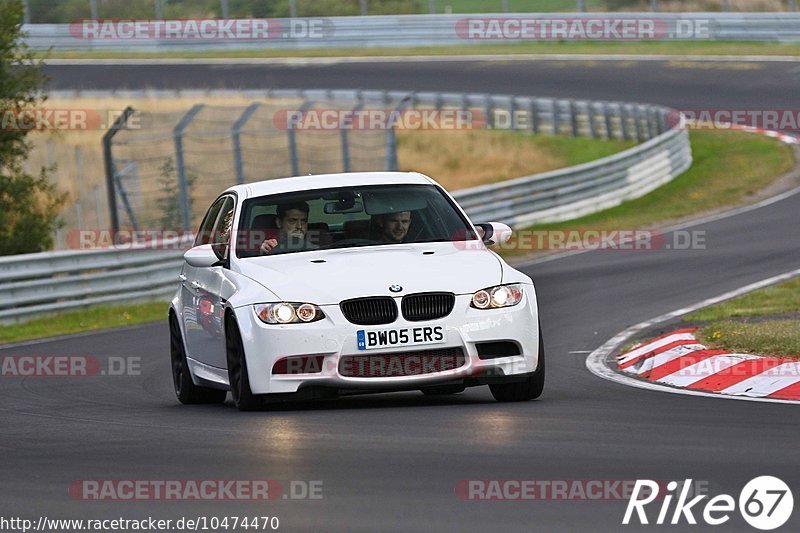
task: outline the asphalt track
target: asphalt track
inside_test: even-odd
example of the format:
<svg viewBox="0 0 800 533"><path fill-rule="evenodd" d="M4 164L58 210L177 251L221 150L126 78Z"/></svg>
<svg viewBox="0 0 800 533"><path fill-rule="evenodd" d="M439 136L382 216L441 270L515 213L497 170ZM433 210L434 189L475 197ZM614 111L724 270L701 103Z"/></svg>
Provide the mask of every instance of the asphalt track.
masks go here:
<svg viewBox="0 0 800 533"><path fill-rule="evenodd" d="M3 349L0 355L50 354L142 357L141 376L36 379L2 378L0 392L2 466L0 470L0 516L83 518L278 515L284 530L365 531L618 531L626 501L463 501L453 492L458 481L470 479L603 480L704 480L711 494L730 493L736 498L747 480L760 475L778 475L800 494L800 459L796 438L800 412L796 406L697 398L629 388L593 377L585 368L585 354L630 325L759 280L797 268L800 261L800 193L769 206L691 228L706 231L706 250L606 251L575 255L525 267L538 286L548 361L548 383L541 401L498 405L483 387L447 399L404 393L352 397L328 403L256 413L238 413L232 406L190 407L177 405L170 381L166 323ZM790 108L796 100L797 63L687 66L652 63L599 64L449 63L313 66L129 68L49 67L53 88L173 87L344 87L461 90L636 100L692 107ZM322 500L265 502L95 502L70 499L67 488L73 480L94 479L237 479L322 480ZM752 531L736 512L719 531ZM796 511L784 530L798 530L800 514ZM684 523L666 530L707 530Z"/></svg>

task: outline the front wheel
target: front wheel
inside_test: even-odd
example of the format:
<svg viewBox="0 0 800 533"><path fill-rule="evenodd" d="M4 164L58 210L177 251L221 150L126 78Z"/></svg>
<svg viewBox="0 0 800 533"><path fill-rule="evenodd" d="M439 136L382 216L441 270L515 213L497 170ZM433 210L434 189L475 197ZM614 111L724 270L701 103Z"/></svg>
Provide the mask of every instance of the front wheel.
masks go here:
<svg viewBox="0 0 800 533"><path fill-rule="evenodd" d="M250 388L249 378L246 361L244 347L238 327L233 319L228 319L225 324L226 338L226 351L229 381L231 394L234 403L240 411L250 411L257 410L263 407L263 402L261 396L253 394Z"/></svg>
<svg viewBox="0 0 800 533"><path fill-rule="evenodd" d="M224 390L213 389L198 386L193 383L186 360L186 355L179 325L176 316L171 313L169 319L170 341L170 353L174 388L178 399L183 404L215 404L224 402L227 394Z"/></svg>
<svg viewBox="0 0 800 533"><path fill-rule="evenodd" d="M504 402L511 402L526 401L538 398L542 394L545 380L545 355L541 330L541 325L539 328L539 349L538 364L536 370L523 382L503 384L495 384L489 385L492 395L497 401Z"/></svg>

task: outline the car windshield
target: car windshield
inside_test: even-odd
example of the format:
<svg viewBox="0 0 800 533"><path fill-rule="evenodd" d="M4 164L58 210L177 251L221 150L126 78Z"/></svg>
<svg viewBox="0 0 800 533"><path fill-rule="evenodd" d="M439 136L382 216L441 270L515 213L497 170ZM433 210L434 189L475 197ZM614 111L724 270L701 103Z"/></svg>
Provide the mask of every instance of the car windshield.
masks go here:
<svg viewBox="0 0 800 533"><path fill-rule="evenodd" d="M291 253L313 250L399 244L475 240L477 236L467 221L442 190L432 185L380 185L376 186L346 187L297 192L251 198L244 202L236 242L236 253L239 258Z"/></svg>

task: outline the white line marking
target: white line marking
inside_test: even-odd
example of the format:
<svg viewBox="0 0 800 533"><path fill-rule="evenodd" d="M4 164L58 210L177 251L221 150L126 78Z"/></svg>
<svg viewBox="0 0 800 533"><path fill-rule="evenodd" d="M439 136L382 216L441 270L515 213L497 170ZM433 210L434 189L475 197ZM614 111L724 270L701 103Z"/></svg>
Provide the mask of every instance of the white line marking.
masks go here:
<svg viewBox="0 0 800 533"><path fill-rule="evenodd" d="M670 335L657 341L647 343L628 352L618 359L618 363L622 364L660 348L677 341L697 341L692 333L683 333L681 334Z"/></svg>
<svg viewBox="0 0 800 533"><path fill-rule="evenodd" d="M800 401L769 398L755 398L740 396L732 396L700 391L670 387L651 382L633 378L618 372L612 367L616 363L608 360L609 356L636 334L657 324L666 322L705 307L731 299L752 291L783 282L791 279L800 276L800 268L792 271L766 279L668 313L630 327L616 335L594 351L587 357L586 364L588 370L594 374L607 380L625 385L651 390L696 396L776 403L789 403L796 404Z"/></svg>
<svg viewBox="0 0 800 533"><path fill-rule="evenodd" d="M794 362L787 362L744 380L721 391L724 394L736 394L754 396L759 397L768 395L783 389L800 381L800 375L798 375L798 363Z"/></svg>

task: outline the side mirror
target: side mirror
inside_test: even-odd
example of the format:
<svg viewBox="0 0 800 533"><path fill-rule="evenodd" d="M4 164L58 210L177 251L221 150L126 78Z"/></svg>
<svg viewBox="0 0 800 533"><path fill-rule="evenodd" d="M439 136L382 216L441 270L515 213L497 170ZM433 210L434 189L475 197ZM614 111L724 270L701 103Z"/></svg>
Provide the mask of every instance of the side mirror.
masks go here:
<svg viewBox="0 0 800 533"><path fill-rule="evenodd" d="M190 266L202 268L216 266L222 264L222 260L219 256L214 244L204 244L190 249L184 253L184 259Z"/></svg>
<svg viewBox="0 0 800 533"><path fill-rule="evenodd" d="M512 238L512 230L508 225L496 222L491 222L489 223L477 224L478 234L486 246L493 246L506 243Z"/></svg>

